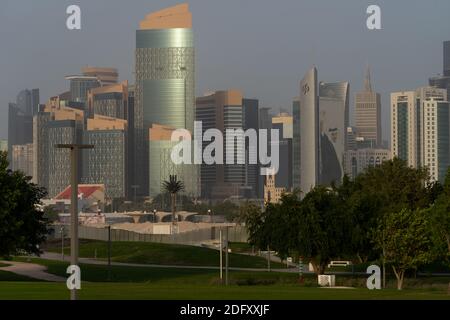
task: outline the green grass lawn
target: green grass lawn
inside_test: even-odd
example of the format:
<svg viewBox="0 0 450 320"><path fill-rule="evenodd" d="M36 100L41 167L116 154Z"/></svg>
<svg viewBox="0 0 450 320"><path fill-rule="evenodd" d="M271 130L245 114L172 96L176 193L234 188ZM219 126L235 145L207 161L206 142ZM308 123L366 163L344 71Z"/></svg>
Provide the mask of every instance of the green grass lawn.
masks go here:
<svg viewBox="0 0 450 320"><path fill-rule="evenodd" d="M1 283L6 281L10 282L14 281L25 282L35 281L34 279L24 276L19 275L6 271L4 271L0 270L0 285L1 287Z"/></svg>
<svg viewBox="0 0 450 320"><path fill-rule="evenodd" d="M406 282L406 289L400 292L393 289L378 291L370 291L362 287L366 281L364 277L337 276L337 285L355 285L360 287L353 289L325 289L317 288L315 275L306 275L304 284L300 285L298 281L298 275L294 273L256 272L231 271L229 275L230 287L225 287L220 284L219 272L215 270L136 267L113 266L110 280L108 280L108 267L103 265L85 265L81 264L82 282L81 299L194 299L241 300L254 299L258 300L271 299L287 300L328 299L450 299L446 289L449 278L426 278L420 279L421 286L411 286L412 282ZM17 278L8 272L3 272L7 277L3 279L0 271L0 300L7 299L67 299L69 295L64 283L55 283L37 282L22 278ZM69 263L32 258L31 262L47 266L49 273L66 277L65 271ZM27 258L15 258L16 261L26 262ZM394 288L394 283L391 278L390 288Z"/></svg>
<svg viewBox="0 0 450 320"><path fill-rule="evenodd" d="M87 300L118 299L124 300L128 299L137 300L244 300L312 300L317 299L321 300L334 299L342 300L409 299L421 300L430 299L450 299L450 295L436 291L403 290L403 291L392 290L370 291L366 289L327 289L280 285L267 286L250 286L246 287L236 286L223 287L219 286L203 286L184 284L165 285L144 283L83 283L78 298ZM63 283L4 282L0 282L0 300L13 299L69 299L69 292Z"/></svg>
<svg viewBox="0 0 450 320"><path fill-rule="evenodd" d="M192 246L137 242L112 242L112 260L116 262L144 264L174 265L185 266L219 266L219 252L212 249ZM82 240L80 243L80 257L89 258L94 258L96 254L97 259L107 259L108 249L107 242ZM232 253L229 256L229 267L254 268L267 268L267 260L261 257L250 256ZM60 242L52 242L45 247L45 250L53 252L61 252ZM271 262L272 268L285 268L285 265ZM70 250L68 246L65 250L66 254L69 254Z"/></svg>
<svg viewBox="0 0 450 320"><path fill-rule="evenodd" d="M108 280L108 267L105 265L80 264L83 280L91 282L141 282L154 283L175 284L180 283L196 285L214 285L220 283L220 277L219 270L199 269L144 267L111 266L111 274ZM299 276L291 273L229 271L230 283L234 283L240 285L288 283L292 284L297 282ZM69 262L56 261L33 258L31 262L46 266L49 273L63 277L67 276L66 272ZM15 261L24 262L30 262L27 258L15 258Z"/></svg>

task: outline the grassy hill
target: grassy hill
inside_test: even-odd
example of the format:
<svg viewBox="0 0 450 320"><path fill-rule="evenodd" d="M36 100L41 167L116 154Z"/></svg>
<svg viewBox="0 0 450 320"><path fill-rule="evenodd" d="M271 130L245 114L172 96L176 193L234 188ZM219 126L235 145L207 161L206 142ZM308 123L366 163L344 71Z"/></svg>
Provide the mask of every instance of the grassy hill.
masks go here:
<svg viewBox="0 0 450 320"><path fill-rule="evenodd" d="M156 243L134 242L112 242L112 261L126 263L187 266L219 266L219 251L207 248L181 245L176 245ZM95 258L105 260L108 256L108 246L107 242L82 240L80 243L80 257L87 258ZM231 253L229 256L229 266L243 268L267 268L267 260L261 257ZM61 252L60 242L51 242L44 249L51 252ZM279 263L271 262L271 268L286 268L286 266ZM69 254L70 250L67 246L64 253Z"/></svg>

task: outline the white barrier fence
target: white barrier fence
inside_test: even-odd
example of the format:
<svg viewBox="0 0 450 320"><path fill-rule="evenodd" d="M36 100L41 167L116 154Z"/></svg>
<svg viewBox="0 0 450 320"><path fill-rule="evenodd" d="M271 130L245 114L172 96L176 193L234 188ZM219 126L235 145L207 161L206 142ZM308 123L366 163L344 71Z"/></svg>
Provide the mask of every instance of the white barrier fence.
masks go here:
<svg viewBox="0 0 450 320"><path fill-rule="evenodd" d="M169 235L165 234L144 234L126 230L115 229L111 228L111 240L114 242L146 242L174 244L197 245L206 242L217 240L219 240L220 227L211 227L192 231ZM104 241L108 241L108 228L98 228L80 225L79 228L79 238L82 239ZM248 238L246 227L238 226L228 227L230 242L247 242ZM67 237L70 237L69 228L67 225L65 228ZM53 238L58 238L58 228L56 228Z"/></svg>

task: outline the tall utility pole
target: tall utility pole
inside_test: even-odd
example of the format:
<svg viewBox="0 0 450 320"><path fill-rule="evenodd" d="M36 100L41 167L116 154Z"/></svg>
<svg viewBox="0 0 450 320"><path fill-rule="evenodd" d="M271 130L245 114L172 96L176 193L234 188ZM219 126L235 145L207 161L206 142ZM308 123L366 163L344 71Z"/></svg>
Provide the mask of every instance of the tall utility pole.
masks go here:
<svg viewBox="0 0 450 320"><path fill-rule="evenodd" d="M219 231L220 247L220 279L222 285L223 283L223 230L221 227Z"/></svg>
<svg viewBox="0 0 450 320"><path fill-rule="evenodd" d="M78 238L78 182L79 150L86 149L92 149L95 147L92 145L70 144L58 144L55 148L66 149L70 149L71 159L71 223L70 228L71 250L71 257L70 262L72 266L77 266L78 264L79 243ZM77 300L77 290L72 288L71 293L71 300Z"/></svg>
<svg viewBox="0 0 450 320"><path fill-rule="evenodd" d="M229 255L229 228L227 225L226 230L226 242L225 247L226 251L225 256L225 282L226 286L228 286L229 278L228 278L229 260L228 253Z"/></svg>
<svg viewBox="0 0 450 320"><path fill-rule="evenodd" d="M111 225L109 225L107 226L108 234L108 281L111 281L111 243Z"/></svg>
<svg viewBox="0 0 450 320"><path fill-rule="evenodd" d="M61 251L62 261L64 261L64 226L61 226L60 232L61 234Z"/></svg>

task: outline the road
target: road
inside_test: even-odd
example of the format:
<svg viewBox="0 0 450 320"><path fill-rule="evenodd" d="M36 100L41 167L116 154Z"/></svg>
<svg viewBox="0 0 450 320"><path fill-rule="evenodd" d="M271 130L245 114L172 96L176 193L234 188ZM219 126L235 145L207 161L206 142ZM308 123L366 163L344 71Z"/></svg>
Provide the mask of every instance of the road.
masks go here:
<svg viewBox="0 0 450 320"><path fill-rule="evenodd" d="M41 265L31 263L27 263L11 261L0 261L1 262L10 266L0 268L1 271L6 271L14 273L20 275L40 280L52 282L65 282L66 279L46 272L46 267Z"/></svg>

